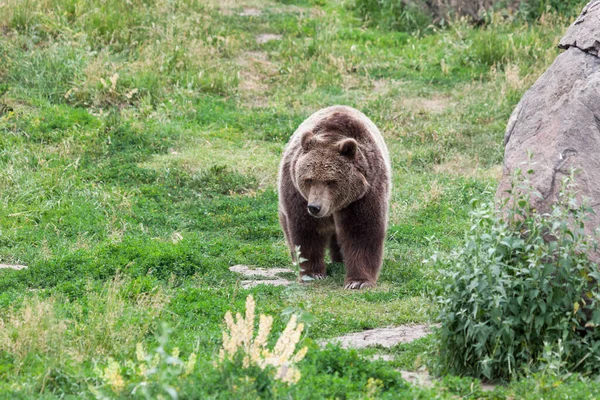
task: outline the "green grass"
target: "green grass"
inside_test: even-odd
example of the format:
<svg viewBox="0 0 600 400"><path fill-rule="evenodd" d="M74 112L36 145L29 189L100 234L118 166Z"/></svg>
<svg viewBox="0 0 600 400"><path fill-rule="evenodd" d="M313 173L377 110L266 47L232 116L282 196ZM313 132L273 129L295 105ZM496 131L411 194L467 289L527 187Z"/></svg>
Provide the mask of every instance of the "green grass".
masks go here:
<svg viewBox="0 0 600 400"><path fill-rule="evenodd" d="M436 250L448 251L460 243L469 224L468 214L472 197L491 198L499 176L504 126L519 97L559 53L554 46L570 21L554 13L540 21L502 20L477 28L461 22L420 35L365 27L343 1L180 1L10 0L0 5L0 263L28 265L26 271L0 270L0 374L0 395L16 398L92 398L94 388L106 389L97 369L111 358L123 363L134 358L137 342L156 349L161 321L172 327L168 348L179 347L184 360L193 352L199 355L196 370L178 387L185 398L253 398L257 395L292 398L447 398L456 395L496 398L580 393L579 398L592 398L598 386L571 378L554 391L548 377L526 378L490 394L471 393L471 379L446 377L430 389L406 384L395 368L414 369L427 355L430 338L389 350L394 361L364 362L365 352L318 348L315 341L369 328L429 321L430 300L426 291L436 284L436 274L425 262ZM227 269L237 263L265 267L292 267L277 219L276 170L284 145L296 126L315 110L333 104L347 104L363 110L383 131L392 156L394 185L384 265L377 289L361 293L342 290L343 267L333 264L328 280L301 286L241 288L240 277ZM226 310L241 311L247 294L255 296L258 312L275 315L275 330L282 330L287 318L279 316L289 307L314 316L303 342L311 347L300 367L303 377L297 386L259 389L234 374L226 379L211 365L220 345ZM265 33L280 34L282 39L260 44L255 36ZM244 7L260 9L260 15L239 16Z"/></svg>

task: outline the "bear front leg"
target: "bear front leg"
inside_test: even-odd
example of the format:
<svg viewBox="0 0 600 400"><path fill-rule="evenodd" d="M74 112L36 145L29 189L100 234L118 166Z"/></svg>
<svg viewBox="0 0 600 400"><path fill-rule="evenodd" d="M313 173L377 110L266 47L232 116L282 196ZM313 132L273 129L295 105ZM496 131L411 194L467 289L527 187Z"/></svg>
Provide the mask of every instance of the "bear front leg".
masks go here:
<svg viewBox="0 0 600 400"><path fill-rule="evenodd" d="M334 225L331 218L318 219L309 215L307 208L307 201L302 198L297 192L293 191L284 198L285 202L284 207L286 212L280 212L282 224L291 253L294 261L297 262L296 246L300 246L300 252L299 256L305 260L300 265L300 280L303 276L307 276L313 279L323 279L326 275L326 269L324 257L326 247L329 241L325 227Z"/></svg>
<svg viewBox="0 0 600 400"><path fill-rule="evenodd" d="M375 287L383 259L383 253L386 229L386 213L383 205L378 206L368 199L363 198L340 211L336 217L336 230L339 243L343 253L346 270L346 275L344 285L346 289L358 289Z"/></svg>
<svg viewBox="0 0 600 400"><path fill-rule="evenodd" d="M305 276L315 279L324 279L326 276L326 267L324 259L326 246L327 242L327 238L314 232L315 231L309 232L296 232L294 243L300 247L300 257L306 260L300 264L300 280Z"/></svg>

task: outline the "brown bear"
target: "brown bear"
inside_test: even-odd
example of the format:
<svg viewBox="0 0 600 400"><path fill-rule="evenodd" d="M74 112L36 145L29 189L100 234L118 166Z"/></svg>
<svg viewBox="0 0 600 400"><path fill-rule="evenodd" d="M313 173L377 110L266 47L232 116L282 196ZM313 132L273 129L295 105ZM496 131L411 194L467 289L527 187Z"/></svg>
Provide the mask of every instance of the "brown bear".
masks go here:
<svg viewBox="0 0 600 400"><path fill-rule="evenodd" d="M301 277L305 276L321 280L326 274L324 255L328 246L332 262L344 262L346 268L345 289L359 289L375 286L382 262L391 185L391 168L388 152L382 136L372 121L358 110L345 106L333 106L317 111L300 125L291 138L285 150L280 165L278 179L280 223L295 262L296 246L300 247L300 257L306 260L301 263Z"/></svg>

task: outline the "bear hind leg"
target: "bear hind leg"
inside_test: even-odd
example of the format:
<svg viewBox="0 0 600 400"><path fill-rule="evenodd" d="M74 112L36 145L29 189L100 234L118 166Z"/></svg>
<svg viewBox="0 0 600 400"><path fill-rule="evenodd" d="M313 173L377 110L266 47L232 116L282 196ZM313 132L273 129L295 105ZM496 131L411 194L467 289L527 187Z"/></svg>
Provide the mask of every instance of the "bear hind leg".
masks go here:
<svg viewBox="0 0 600 400"><path fill-rule="evenodd" d="M296 255L296 252L294 248L292 237L288 224L288 220L286 215L280 211L279 214L280 224L283 230L286 243L290 251L290 254L294 263L298 262Z"/></svg>
<svg viewBox="0 0 600 400"><path fill-rule="evenodd" d="M339 262L343 262L344 260L340 245L339 244L337 240L337 236L335 234L331 237L330 241L329 246L331 261L335 263Z"/></svg>

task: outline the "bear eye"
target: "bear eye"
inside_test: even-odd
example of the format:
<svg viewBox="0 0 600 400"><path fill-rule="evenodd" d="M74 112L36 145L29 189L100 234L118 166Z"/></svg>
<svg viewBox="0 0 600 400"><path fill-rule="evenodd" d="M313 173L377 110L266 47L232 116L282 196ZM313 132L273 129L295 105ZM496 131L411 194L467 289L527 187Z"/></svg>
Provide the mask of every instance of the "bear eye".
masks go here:
<svg viewBox="0 0 600 400"><path fill-rule="evenodd" d="M329 180L327 181L326 182L327 186L335 186L336 182L337 181Z"/></svg>
<svg viewBox="0 0 600 400"><path fill-rule="evenodd" d="M311 179L307 179L304 181L306 182L304 183L309 185L313 184L313 180Z"/></svg>

